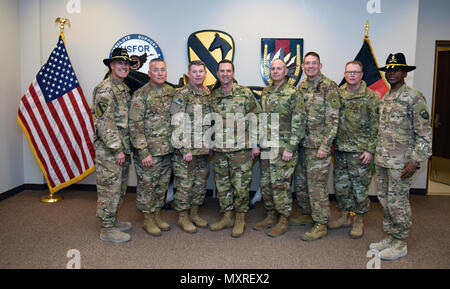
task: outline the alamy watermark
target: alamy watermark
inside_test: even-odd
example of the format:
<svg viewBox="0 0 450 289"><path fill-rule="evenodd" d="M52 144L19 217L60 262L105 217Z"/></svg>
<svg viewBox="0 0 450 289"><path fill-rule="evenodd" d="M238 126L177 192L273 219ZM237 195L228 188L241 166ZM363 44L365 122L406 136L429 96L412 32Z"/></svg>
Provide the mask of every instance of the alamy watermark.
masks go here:
<svg viewBox="0 0 450 289"><path fill-rule="evenodd" d="M218 148L237 149L254 148L258 146L262 149L261 154L261 159L272 159L276 157L280 148L279 137L279 113L261 113L257 114L251 113L244 115L241 113L227 113L225 119L219 113L208 113L203 117L201 105L194 105L193 113L194 119L192 120L189 114L181 112L177 113L172 116L171 123L173 128L171 141L173 147L177 149L184 148L200 148L204 147L210 149Z"/></svg>
<svg viewBox="0 0 450 289"><path fill-rule="evenodd" d="M67 261L66 269L80 269L81 267L81 254L79 250L75 249L72 249L68 250L66 255L68 259L69 258L70 258L68 262Z"/></svg>
<svg viewBox="0 0 450 289"><path fill-rule="evenodd" d="M77 14L81 13L81 0L69 0L66 5L66 9L67 13L72 14Z"/></svg>
<svg viewBox="0 0 450 289"><path fill-rule="evenodd" d="M369 0L366 5L366 8L367 12L371 14L376 13L382 13L381 10L381 0Z"/></svg>

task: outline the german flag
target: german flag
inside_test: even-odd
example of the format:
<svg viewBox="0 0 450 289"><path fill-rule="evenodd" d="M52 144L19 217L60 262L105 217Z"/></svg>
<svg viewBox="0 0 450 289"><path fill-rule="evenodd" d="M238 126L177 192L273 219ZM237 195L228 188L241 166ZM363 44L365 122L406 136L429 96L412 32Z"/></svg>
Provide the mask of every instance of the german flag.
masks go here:
<svg viewBox="0 0 450 289"><path fill-rule="evenodd" d="M378 93L381 99L389 90L389 88L382 74L378 69L378 65L369 39L365 37L361 48L354 60L360 61L363 65L363 70L364 74L362 79L366 82L367 86L372 90ZM345 82L345 77L341 82L339 86L343 85Z"/></svg>

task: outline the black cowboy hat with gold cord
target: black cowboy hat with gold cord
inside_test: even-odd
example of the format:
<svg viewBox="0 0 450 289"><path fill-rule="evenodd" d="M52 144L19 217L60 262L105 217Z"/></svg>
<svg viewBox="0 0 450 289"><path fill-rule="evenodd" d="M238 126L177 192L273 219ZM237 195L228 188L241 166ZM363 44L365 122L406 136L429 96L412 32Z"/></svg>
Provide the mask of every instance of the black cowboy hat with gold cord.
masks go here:
<svg viewBox="0 0 450 289"><path fill-rule="evenodd" d="M128 53L126 49L118 47L119 48L115 48L112 53L111 58L104 59L103 62L105 65L109 67L109 64L114 60L124 60L129 62L131 66L137 63L136 61L130 58Z"/></svg>
<svg viewBox="0 0 450 289"><path fill-rule="evenodd" d="M407 72L411 71L417 68L415 67L417 66L410 66L406 64L406 59L403 53L398 53L394 54L390 54L387 59L386 62L386 66L384 67L379 68L379 70L386 72L386 71L391 70L397 69L401 69Z"/></svg>

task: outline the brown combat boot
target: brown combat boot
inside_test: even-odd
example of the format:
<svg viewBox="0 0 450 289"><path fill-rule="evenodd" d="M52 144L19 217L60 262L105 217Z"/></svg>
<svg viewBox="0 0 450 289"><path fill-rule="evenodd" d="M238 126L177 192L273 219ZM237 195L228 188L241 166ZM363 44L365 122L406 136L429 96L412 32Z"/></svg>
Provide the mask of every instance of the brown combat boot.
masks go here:
<svg viewBox="0 0 450 289"><path fill-rule="evenodd" d="M192 206L190 210L190 217L193 223L197 226L202 228L206 228L208 226L208 222L200 217L198 214L199 210L199 206Z"/></svg>
<svg viewBox="0 0 450 289"><path fill-rule="evenodd" d="M289 220L289 225L294 225L292 226L301 225L307 225L312 224L314 223L311 215L299 215L301 216L294 217L290 217Z"/></svg>
<svg viewBox="0 0 450 289"><path fill-rule="evenodd" d="M270 228L276 224L277 222L277 212L274 210L269 210L271 211L267 211L267 216L262 221L258 223L253 226L253 229L259 231L259 230L263 230L269 228Z"/></svg>
<svg viewBox="0 0 450 289"><path fill-rule="evenodd" d="M144 224L143 229L149 234L153 236L159 236L161 235L161 231L159 227L157 225L154 218L154 213L144 213Z"/></svg>
<svg viewBox="0 0 450 289"><path fill-rule="evenodd" d="M283 234L287 231L289 226L288 223L288 218L283 215L280 215L279 218L278 223L271 229L267 232L267 235L271 237L277 237Z"/></svg>
<svg viewBox="0 0 450 289"><path fill-rule="evenodd" d="M101 228L100 237L101 240L104 241L118 243L126 242L130 240L131 240L131 236L127 233L121 232L118 228L114 227L110 227L106 228Z"/></svg>
<svg viewBox="0 0 450 289"><path fill-rule="evenodd" d="M234 226L232 230L232 237L237 238L241 236L244 233L246 224L245 219L246 212L239 212L237 213L236 213Z"/></svg>
<svg viewBox="0 0 450 289"><path fill-rule="evenodd" d="M179 212L178 213L178 224L183 231L189 233L195 233L197 232L197 228L194 225L189 218L187 211L181 211Z"/></svg>
<svg viewBox="0 0 450 289"><path fill-rule="evenodd" d="M349 234L351 238L356 239L358 239L362 237L363 235L363 230L364 226L363 221L363 215L357 214L356 214L353 221L352 228Z"/></svg>
<svg viewBox="0 0 450 289"><path fill-rule="evenodd" d="M166 222L161 219L161 214L160 216L161 210L161 208L156 208L154 215L154 219L158 227L163 231L169 231L170 229L170 225Z"/></svg>
<svg viewBox="0 0 450 289"><path fill-rule="evenodd" d="M351 222L349 216L349 211L343 210L341 212L341 216L335 220L328 223L328 228L333 229L337 229L342 227L346 227L350 226Z"/></svg>
<svg viewBox="0 0 450 289"><path fill-rule="evenodd" d="M209 225L210 230L214 231L218 231L223 229L233 227L234 223L233 211L226 211L223 216L221 220L213 224Z"/></svg>
<svg viewBox="0 0 450 289"><path fill-rule="evenodd" d="M315 224L312 229L304 234L301 238L304 241L312 241L320 239L326 236L327 234L327 225L325 224L315 223Z"/></svg>

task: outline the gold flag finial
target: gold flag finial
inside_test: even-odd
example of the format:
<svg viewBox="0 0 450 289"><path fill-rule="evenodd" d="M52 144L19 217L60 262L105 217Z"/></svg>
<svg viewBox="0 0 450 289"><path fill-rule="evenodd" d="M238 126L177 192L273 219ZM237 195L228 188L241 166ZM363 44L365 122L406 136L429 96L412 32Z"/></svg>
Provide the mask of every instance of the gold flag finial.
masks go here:
<svg viewBox="0 0 450 289"><path fill-rule="evenodd" d="M70 29L70 23L69 19L61 17L58 17L55 21L55 23L59 23L60 25L60 33L63 34L64 34L64 28L66 24L67 24Z"/></svg>
<svg viewBox="0 0 450 289"><path fill-rule="evenodd" d="M368 18L365 25L364 24L365 29L365 33L364 37L367 38L369 38L369 23Z"/></svg>

